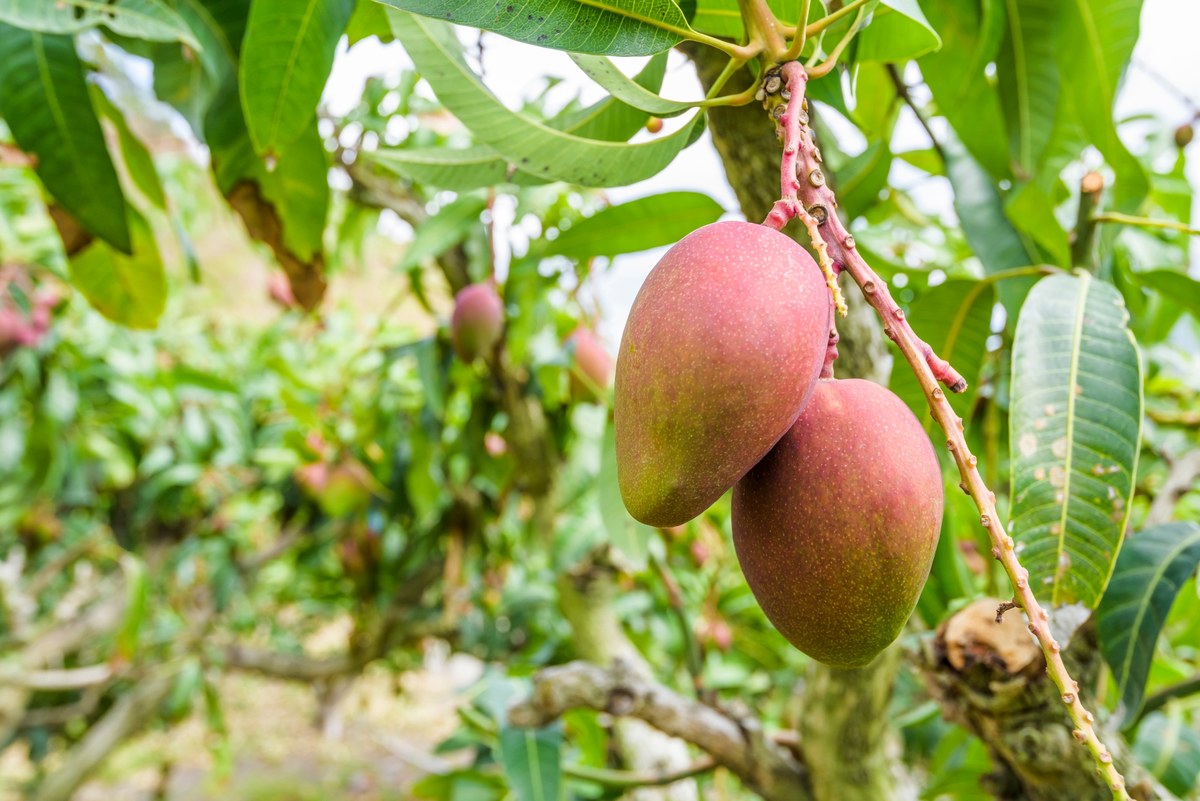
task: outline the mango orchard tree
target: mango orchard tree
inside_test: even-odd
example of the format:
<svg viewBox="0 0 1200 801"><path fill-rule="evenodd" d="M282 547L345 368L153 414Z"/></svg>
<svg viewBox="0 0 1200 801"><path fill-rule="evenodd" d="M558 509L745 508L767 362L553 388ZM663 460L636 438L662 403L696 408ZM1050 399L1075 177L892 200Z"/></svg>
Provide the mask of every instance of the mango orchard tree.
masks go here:
<svg viewBox="0 0 1200 801"><path fill-rule="evenodd" d="M68 799L120 743L148 727L206 714L218 757L231 761L217 677L240 670L314 684L331 718L343 686L372 662L406 671L434 637L493 666L459 708L460 729L444 747L468 751L466 767L439 769L404 791L421 798L1107 799L1196 798L1200 765L1197 454L1200 285L1188 275L1192 191L1184 172L1191 123L1156 117L1135 129L1116 124L1113 103L1139 33L1137 0L848 0L511 0L113 0L10 0L0 6L0 477L0 748L22 749L33 767L17 788L42 801ZM591 105L542 92L510 108L482 80L475 51L495 35L565 52L606 94ZM197 284L245 292L245 273L219 269L204 237L229 218L281 271L270 289L285 312L267 324L189 308ZM655 176L709 130L747 222L715 221L727 210L699 192L668 192L610 206L602 191ZM595 337L594 276L614 256L674 244L642 287L614 364ZM416 67L369 80L357 107L337 115L320 104L338 48L375 37ZM370 260L397 226L413 233L385 257L404 289L369 315L329 310L328 284ZM925 207L891 179L901 162L946 189L954 215ZM660 95L669 56L681 53L693 64L706 96L683 100ZM304 638L334 616L353 621L342 653L310 656ZM920 123L929 147L898 151L902 119Z"/></svg>

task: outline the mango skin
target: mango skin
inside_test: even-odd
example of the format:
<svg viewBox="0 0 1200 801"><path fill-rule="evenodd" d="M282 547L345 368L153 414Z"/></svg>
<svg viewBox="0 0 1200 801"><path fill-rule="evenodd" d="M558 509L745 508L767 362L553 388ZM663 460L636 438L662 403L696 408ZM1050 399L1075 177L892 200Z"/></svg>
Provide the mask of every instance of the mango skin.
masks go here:
<svg viewBox="0 0 1200 801"><path fill-rule="evenodd" d="M867 665L898 636L916 604L931 567L940 530L944 500L943 483L938 461L927 435L906 405L887 389L865 380L820 380L812 397L786 437L734 487L732 512L733 540L747 582L770 621L793 645L816 660L838 668Z"/></svg>
<svg viewBox="0 0 1200 801"><path fill-rule="evenodd" d="M457 293L450 323L451 342L457 356L465 362L470 363L493 349L503 333L504 323L504 306L491 282L482 282L468 285Z"/></svg>
<svg viewBox="0 0 1200 801"><path fill-rule="evenodd" d="M581 324L566 338L566 344L571 348L573 364L569 384L572 399L578 402L593 401L605 393L609 384L613 370L612 360L603 345L592 331Z"/></svg>
<svg viewBox="0 0 1200 801"><path fill-rule="evenodd" d="M629 514L650 526L668 527L683 524L704 511L758 462L789 429L805 404L823 365L830 328L830 295L818 266L801 246L778 231L753 223L730 221L711 224L692 232L669 250L651 272L635 299L625 328L616 367L614 409L618 484Z"/></svg>

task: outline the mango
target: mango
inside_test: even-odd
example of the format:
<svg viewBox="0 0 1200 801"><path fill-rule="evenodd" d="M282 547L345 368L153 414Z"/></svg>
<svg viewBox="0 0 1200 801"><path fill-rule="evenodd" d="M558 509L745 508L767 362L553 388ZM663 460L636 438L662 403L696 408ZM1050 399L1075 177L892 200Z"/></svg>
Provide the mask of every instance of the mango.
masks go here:
<svg viewBox="0 0 1200 801"><path fill-rule="evenodd" d="M452 346L460 359L469 363L491 351L500 340L504 326L504 306L492 282L481 282L466 286L457 293L450 323L450 334Z"/></svg>
<svg viewBox="0 0 1200 801"><path fill-rule="evenodd" d="M753 467L789 429L806 402L823 365L830 329L830 296L818 266L801 246L776 230L754 223L726 221L699 228L672 247L652 270L635 299L623 335L616 366L614 412L618 484L630 515L651 526L677 526L699 515Z"/></svg>
<svg viewBox="0 0 1200 801"><path fill-rule="evenodd" d="M867 665L898 636L914 608L931 567L941 525L944 495L939 463L926 433L907 406L887 389L865 380L820 380L808 404L785 437L734 487L732 513L733 537L737 556L748 584L770 621L793 645L816 660L838 668Z"/></svg>
<svg viewBox="0 0 1200 801"><path fill-rule="evenodd" d="M572 362L570 381L571 398L578 401L594 401L605 393L612 375L613 367L611 357L593 332L585 326L579 325L565 340L571 352Z"/></svg>

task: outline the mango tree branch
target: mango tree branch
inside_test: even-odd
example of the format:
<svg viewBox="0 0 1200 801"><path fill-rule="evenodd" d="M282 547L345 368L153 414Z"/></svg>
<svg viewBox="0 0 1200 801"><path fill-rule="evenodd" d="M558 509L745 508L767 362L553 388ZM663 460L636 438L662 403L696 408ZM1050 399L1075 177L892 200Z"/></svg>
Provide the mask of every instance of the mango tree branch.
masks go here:
<svg viewBox="0 0 1200 801"><path fill-rule="evenodd" d="M1097 736L1093 716L1080 702L1078 685L1069 674L1061 655L1061 647L1050 632L1047 612L1040 606L1028 584L1029 573L1018 563L1013 540L1002 524L995 505L995 496L984 483L963 433L963 422L950 405L937 381L945 383L954 391L963 391L967 382L916 335L888 291L886 283L876 275L858 251L836 212L837 203L820 170L821 160L811 132L805 125L796 126L789 118L800 118L807 75L796 61L783 65L783 73L790 95L783 117L785 158L790 147L796 149L799 180L793 180L799 203L793 207L787 197L780 201L796 217L802 209L817 220L834 265L848 271L882 319L886 335L894 341L918 379L934 417L947 438L946 446L958 466L964 488L974 501L980 513L980 524L986 529L993 544L992 555L1000 561L1014 588L1014 599L1028 615L1030 631L1035 635L1045 656L1048 671L1075 726L1073 736L1090 750L1097 768L1117 801L1129 801L1124 779L1113 763L1113 755Z"/></svg>
<svg viewBox="0 0 1200 801"><path fill-rule="evenodd" d="M610 669L584 662L575 662L545 669L535 676L532 695L509 708L509 720L513 725L531 727L544 726L571 709L588 708L618 716L639 718L663 732L690 742L709 754L718 764L734 773L748 786L770 801L811 801L805 767L763 733L756 721L735 718L714 708L683 697L669 689L641 677L632 666L617 659Z"/></svg>
<svg viewBox="0 0 1200 801"><path fill-rule="evenodd" d="M718 765L711 757L705 757L682 769L673 771L633 771L595 767L584 765L563 765L563 773L569 777L600 784L610 789L630 790L642 787L658 787L672 784L710 772Z"/></svg>

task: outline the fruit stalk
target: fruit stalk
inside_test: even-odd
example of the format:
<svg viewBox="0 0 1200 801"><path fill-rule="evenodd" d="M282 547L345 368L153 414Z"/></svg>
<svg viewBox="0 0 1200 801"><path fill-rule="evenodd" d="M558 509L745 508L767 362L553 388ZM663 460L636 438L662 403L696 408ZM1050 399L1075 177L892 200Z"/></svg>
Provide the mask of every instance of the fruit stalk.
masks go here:
<svg viewBox="0 0 1200 801"><path fill-rule="evenodd" d="M1047 671L1058 688L1074 726L1073 736L1090 750L1099 771L1117 801L1129 801L1124 779L1113 763L1113 757L1096 733L1093 716L1081 703L1078 684L1071 678L1061 655L1061 647L1050 632L1047 612L1039 605L1029 585L1029 575L1017 558L1012 537L1006 532L995 507L995 497L983 480L963 434L963 420L954 412L938 382L946 384L954 393L966 389L966 381L917 336L888 290L886 282L878 277L855 248L854 239L846 230L836 212L837 202L820 169L821 158L807 123L804 96L808 75L797 61L782 66L783 87L789 92L782 112L774 111L783 135L782 196L764 223L778 229L792 217L800 217L815 234L813 244L821 260L829 259L832 272L848 271L883 322L885 334L894 341L917 377L933 415L947 438L946 446L958 466L963 488L974 501L993 546L992 554L1001 563L1014 588L1014 601L1027 615L1029 626L1045 656Z"/></svg>

